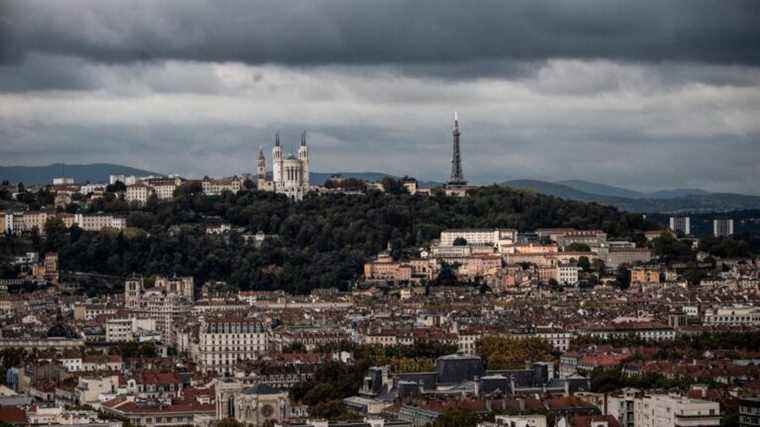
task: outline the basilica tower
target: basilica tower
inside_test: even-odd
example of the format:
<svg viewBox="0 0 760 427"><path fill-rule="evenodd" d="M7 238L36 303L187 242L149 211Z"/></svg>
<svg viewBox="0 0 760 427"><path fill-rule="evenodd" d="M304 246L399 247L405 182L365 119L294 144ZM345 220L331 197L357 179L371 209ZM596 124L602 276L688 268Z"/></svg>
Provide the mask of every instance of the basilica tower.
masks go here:
<svg viewBox="0 0 760 427"><path fill-rule="evenodd" d="M309 152L308 147L306 143L306 131L304 131L301 136L301 141L300 146L298 152L298 158L302 163L302 178L304 189L304 191L308 191L310 186L309 163Z"/></svg>
<svg viewBox="0 0 760 427"><path fill-rule="evenodd" d="M272 155L273 181L275 189L282 184L283 180L283 159L284 161L282 146L281 148L280 142L279 133L276 133L275 140L275 145L273 148Z"/></svg>

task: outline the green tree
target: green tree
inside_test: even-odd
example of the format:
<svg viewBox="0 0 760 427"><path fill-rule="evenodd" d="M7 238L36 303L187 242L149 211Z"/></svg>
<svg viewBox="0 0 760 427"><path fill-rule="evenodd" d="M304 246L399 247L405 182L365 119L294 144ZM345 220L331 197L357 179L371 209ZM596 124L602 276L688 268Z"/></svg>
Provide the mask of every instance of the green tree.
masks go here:
<svg viewBox="0 0 760 427"><path fill-rule="evenodd" d="M472 410L460 408L454 408L452 409L448 409L435 420L432 427L475 427L480 420L479 415Z"/></svg>

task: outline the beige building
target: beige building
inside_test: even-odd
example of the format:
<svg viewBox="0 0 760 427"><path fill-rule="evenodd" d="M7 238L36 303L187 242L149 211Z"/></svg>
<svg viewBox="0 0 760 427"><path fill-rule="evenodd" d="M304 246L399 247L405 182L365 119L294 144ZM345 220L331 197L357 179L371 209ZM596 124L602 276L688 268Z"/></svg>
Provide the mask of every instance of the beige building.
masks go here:
<svg viewBox="0 0 760 427"><path fill-rule="evenodd" d="M86 231L100 231L108 229L115 230L123 230L126 226L126 219L122 217L115 217L111 215L102 215L104 214L91 215L75 214L74 221L80 228Z"/></svg>
<svg viewBox="0 0 760 427"><path fill-rule="evenodd" d="M635 267L631 271L631 284L660 284L660 271L656 268L639 266Z"/></svg>
<svg viewBox="0 0 760 427"><path fill-rule="evenodd" d="M154 195L154 190L150 187L143 183L139 182L134 184L126 186L125 200L130 203L134 202L140 205L144 205L148 200L153 193Z"/></svg>
<svg viewBox="0 0 760 427"><path fill-rule="evenodd" d="M142 319L132 318L113 318L107 320L105 325L106 333L106 341L110 343L121 342L129 342L137 340L141 331L151 332L157 330L156 325L156 320L151 318Z"/></svg>
<svg viewBox="0 0 760 427"><path fill-rule="evenodd" d="M241 191L243 179L236 176L231 178L215 179L205 178L202 182L203 193L209 196L219 196L225 191L236 193Z"/></svg>
<svg viewBox="0 0 760 427"><path fill-rule="evenodd" d="M176 294L186 298L190 301L195 301L194 277L176 277L170 278L159 276L155 280L155 287L170 293Z"/></svg>
<svg viewBox="0 0 760 427"><path fill-rule="evenodd" d="M125 281L125 307L130 309L131 316L140 319L155 319L155 329L161 336L161 340L167 344L173 344L176 340L176 327L179 321L190 314L193 300L187 297L188 290L186 285L177 285L178 281L173 281L174 286L168 285L168 278L161 282L157 278L155 287L145 291L144 282L141 276L133 276ZM188 280L183 282L187 284Z"/></svg>
<svg viewBox="0 0 760 427"><path fill-rule="evenodd" d="M181 183L181 179L177 177L173 178L165 178L151 179L144 181L145 184L152 188L154 193L159 200L170 200L174 197L174 193Z"/></svg>

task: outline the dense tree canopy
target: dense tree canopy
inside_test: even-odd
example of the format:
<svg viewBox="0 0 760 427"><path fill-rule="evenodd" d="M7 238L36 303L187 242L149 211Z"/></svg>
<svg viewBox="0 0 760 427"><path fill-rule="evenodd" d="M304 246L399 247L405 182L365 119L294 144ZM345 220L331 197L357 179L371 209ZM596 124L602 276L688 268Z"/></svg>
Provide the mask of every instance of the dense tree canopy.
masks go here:
<svg viewBox="0 0 760 427"><path fill-rule="evenodd" d="M393 194L371 191L367 195L313 194L301 202L292 202L282 195L266 192L246 191L214 197L204 196L197 187L181 186L172 201L150 200L145 208L137 209L113 194L96 201L87 209L128 215L129 231L120 234L67 232L57 224L52 225L44 250L58 250L63 269L125 276L131 273L193 275L199 281L224 280L241 289L284 289L299 293L322 287L347 288L360 274L363 263L390 243L395 257L409 256L418 247L438 237L441 231L448 228L477 227L506 227L529 230L541 227L575 227L580 229L601 228L613 236L628 237L637 230L651 227L639 215L623 214L612 208L594 204L566 201L525 191L516 191L495 186L476 189L469 197L413 196L403 191ZM242 230L279 235L277 239L268 240L260 247L245 244L236 231L225 237L205 235L204 224L209 218L221 219Z"/></svg>

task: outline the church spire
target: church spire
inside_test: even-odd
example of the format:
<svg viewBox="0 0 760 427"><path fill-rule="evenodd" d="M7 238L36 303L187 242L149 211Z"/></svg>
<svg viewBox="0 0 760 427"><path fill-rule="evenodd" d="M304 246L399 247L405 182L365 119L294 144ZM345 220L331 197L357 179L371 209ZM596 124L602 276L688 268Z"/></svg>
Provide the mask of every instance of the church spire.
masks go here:
<svg viewBox="0 0 760 427"><path fill-rule="evenodd" d="M304 147L306 146L306 131L304 130L301 136L301 146Z"/></svg>
<svg viewBox="0 0 760 427"><path fill-rule="evenodd" d="M279 132L276 132L275 139L275 146L279 147L280 145L280 143Z"/></svg>

